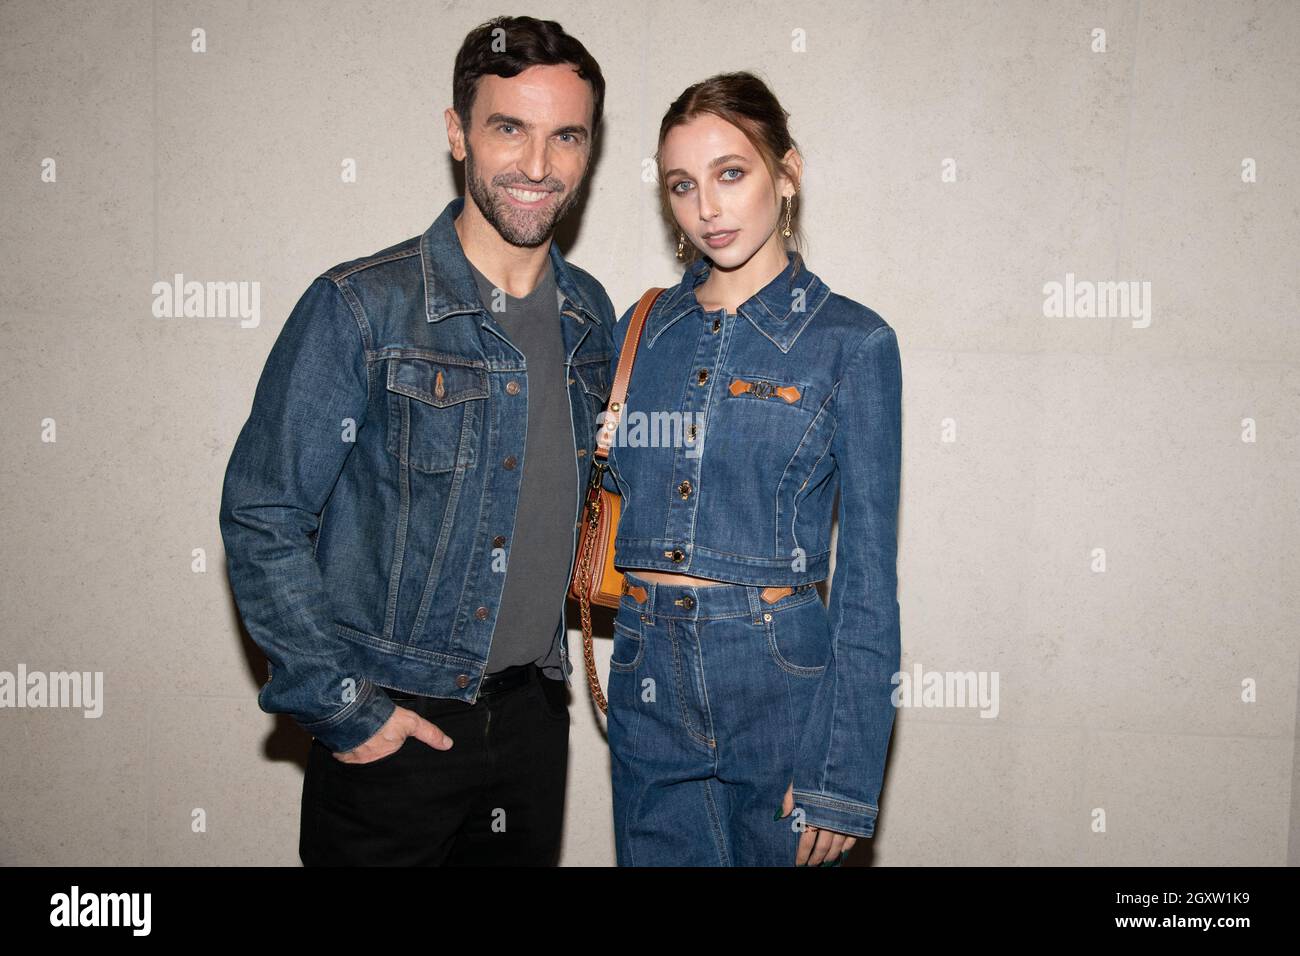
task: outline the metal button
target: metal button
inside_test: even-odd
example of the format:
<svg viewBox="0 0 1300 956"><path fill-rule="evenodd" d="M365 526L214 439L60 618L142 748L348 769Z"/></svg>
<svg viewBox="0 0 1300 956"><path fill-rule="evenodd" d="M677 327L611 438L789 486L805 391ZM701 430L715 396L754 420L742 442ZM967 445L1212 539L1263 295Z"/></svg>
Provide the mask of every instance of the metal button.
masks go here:
<svg viewBox="0 0 1300 956"><path fill-rule="evenodd" d="M713 321L711 330L714 334L719 331L721 327L721 320L716 318Z"/></svg>
<svg viewBox="0 0 1300 956"><path fill-rule="evenodd" d="M764 622L770 622L772 618L771 612L764 612L763 616Z"/></svg>
<svg viewBox="0 0 1300 956"><path fill-rule="evenodd" d="M693 441L697 436L698 426L695 424L691 424L688 429L688 435L689 439Z"/></svg>
<svg viewBox="0 0 1300 956"><path fill-rule="evenodd" d="M459 674L456 679L456 683L458 687L463 688L467 686L470 680L469 675L465 674Z"/></svg>
<svg viewBox="0 0 1300 956"><path fill-rule="evenodd" d="M503 461L503 467L508 470L512 470L516 467L517 461L516 457L513 455L508 455Z"/></svg>
<svg viewBox="0 0 1300 956"><path fill-rule="evenodd" d="M677 604L688 610L692 609L694 605L694 600L688 595L686 595L674 602Z"/></svg>
<svg viewBox="0 0 1300 956"><path fill-rule="evenodd" d="M684 553L682 549L677 548L668 553L673 562L678 563L684 559Z"/></svg>
<svg viewBox="0 0 1300 956"><path fill-rule="evenodd" d="M505 390L509 395L517 395L520 389L518 382L514 380L511 380L506 383Z"/></svg>
<svg viewBox="0 0 1300 956"><path fill-rule="evenodd" d="M505 536L501 535L496 535L493 539L493 547L498 548L502 548L505 544L506 540Z"/></svg>
<svg viewBox="0 0 1300 956"><path fill-rule="evenodd" d="M684 480L677 486L677 490L683 500L688 499L691 493L692 487L689 480Z"/></svg>
<svg viewBox="0 0 1300 956"><path fill-rule="evenodd" d="M697 375L697 380L699 384L703 384L707 381L709 373L707 369L700 369Z"/></svg>
<svg viewBox="0 0 1300 956"><path fill-rule="evenodd" d="M488 608L481 606L475 610L475 617L479 620L483 620L487 618L489 613Z"/></svg>
<svg viewBox="0 0 1300 956"><path fill-rule="evenodd" d="M577 457L582 457L586 455L587 451L584 447L577 450Z"/></svg>

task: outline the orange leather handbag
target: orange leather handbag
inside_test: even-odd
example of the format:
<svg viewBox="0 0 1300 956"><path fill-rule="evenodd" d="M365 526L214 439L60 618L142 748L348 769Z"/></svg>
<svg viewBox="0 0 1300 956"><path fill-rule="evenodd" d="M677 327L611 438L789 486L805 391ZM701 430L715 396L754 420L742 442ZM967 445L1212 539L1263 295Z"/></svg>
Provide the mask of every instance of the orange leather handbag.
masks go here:
<svg viewBox="0 0 1300 956"><path fill-rule="evenodd" d="M585 667L592 696L602 713L607 713L607 701L601 689L594 662L590 608L592 604L617 608L622 594L623 574L614 568L614 543L619 521L621 496L604 488L603 479L608 467L608 449L616 432L623 408L633 365L646 318L664 288L651 288L642 296L629 322L602 423L598 429L584 502L580 518L578 546L570 579L569 596L575 598L580 605Z"/></svg>

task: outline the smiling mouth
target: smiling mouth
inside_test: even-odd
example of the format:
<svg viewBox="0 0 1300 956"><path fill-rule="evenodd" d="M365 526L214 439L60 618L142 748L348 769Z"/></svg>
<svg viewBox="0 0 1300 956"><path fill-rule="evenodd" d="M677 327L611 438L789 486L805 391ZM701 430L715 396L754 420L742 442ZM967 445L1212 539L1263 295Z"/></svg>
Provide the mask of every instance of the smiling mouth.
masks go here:
<svg viewBox="0 0 1300 956"><path fill-rule="evenodd" d="M506 191L514 198L523 203L533 203L541 200L550 194L551 190L534 190L517 187L504 187Z"/></svg>

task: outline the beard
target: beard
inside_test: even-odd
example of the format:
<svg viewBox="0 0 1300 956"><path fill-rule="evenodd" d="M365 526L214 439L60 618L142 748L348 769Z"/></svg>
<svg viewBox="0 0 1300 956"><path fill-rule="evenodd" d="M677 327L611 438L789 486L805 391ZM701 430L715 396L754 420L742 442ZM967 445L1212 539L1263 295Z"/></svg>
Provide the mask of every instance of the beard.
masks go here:
<svg viewBox="0 0 1300 956"><path fill-rule="evenodd" d="M549 239L558 223L579 200L585 177L565 196L562 184L546 181L539 186L529 183L501 183L496 188L479 177L472 151L466 142L466 177L467 187L476 205L487 222L511 245L522 247L537 247ZM562 193L559 201L550 201L538 210L523 209L512 204L500 189L507 185L528 189L543 188Z"/></svg>

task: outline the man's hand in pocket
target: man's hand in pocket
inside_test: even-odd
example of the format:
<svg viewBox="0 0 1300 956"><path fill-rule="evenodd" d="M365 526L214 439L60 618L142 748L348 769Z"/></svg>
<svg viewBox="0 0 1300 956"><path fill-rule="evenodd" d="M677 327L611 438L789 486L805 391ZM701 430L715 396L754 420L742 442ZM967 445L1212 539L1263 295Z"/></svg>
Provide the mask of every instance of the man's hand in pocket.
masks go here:
<svg viewBox="0 0 1300 956"><path fill-rule="evenodd" d="M349 751L333 754L334 758L345 763L369 763L390 755L402 747L409 735L436 749L445 750L452 748L453 741L434 724L426 720L412 710L396 705L394 712L376 734L363 743Z"/></svg>

